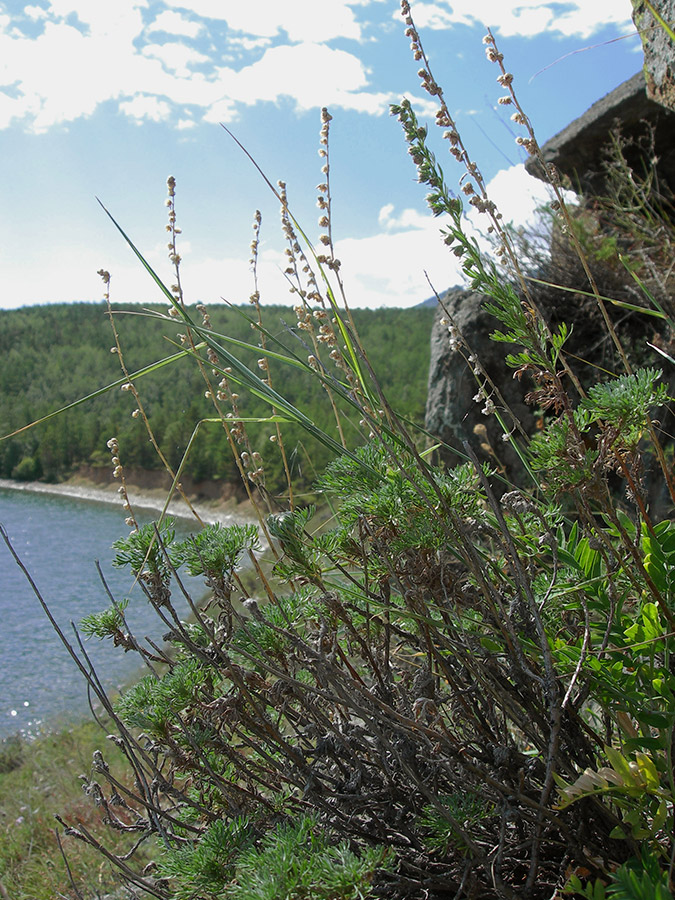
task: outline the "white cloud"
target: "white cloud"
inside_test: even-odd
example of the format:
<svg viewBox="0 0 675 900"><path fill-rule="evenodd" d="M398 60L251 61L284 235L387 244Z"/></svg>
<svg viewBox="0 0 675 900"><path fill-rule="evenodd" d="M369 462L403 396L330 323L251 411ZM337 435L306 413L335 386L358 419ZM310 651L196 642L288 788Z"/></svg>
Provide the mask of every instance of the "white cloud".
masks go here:
<svg viewBox="0 0 675 900"><path fill-rule="evenodd" d="M242 258L196 259L185 259L181 274L182 283L189 302L201 301L207 304L220 304L223 300L235 304L246 304L254 288L253 277L247 257L242 253ZM280 252L268 251L261 253L258 262L258 282L263 303L287 303L291 305L293 301L288 289L288 285L281 271L281 265L285 263L285 259Z"/></svg>
<svg viewBox="0 0 675 900"><path fill-rule="evenodd" d="M451 286L465 283L460 262L443 243L439 232L445 221L414 209L396 210L392 203L381 208L378 222L383 231L367 238L337 240L336 253L342 262L342 274L347 287L348 301L355 306L413 306L433 294L429 281L439 293ZM528 175L521 164L499 172L487 185L488 193L502 213L506 222L512 222L515 227L534 224L536 210L550 198L546 185ZM487 228L487 220L472 209L465 221L466 230L475 236L483 248L489 246L480 234Z"/></svg>
<svg viewBox="0 0 675 900"><path fill-rule="evenodd" d="M176 10L163 10L144 31L142 12L148 0L118 0L112 8L95 0L51 0L42 34L29 38L11 29L12 19L7 16L8 31L0 32L0 129L22 118L35 133L92 114L102 102L118 101L121 111L137 119L136 111L149 108L147 98L154 95L159 103L171 103L180 117L201 108L205 121L232 121L239 105L278 101L285 96L301 111L326 105L378 115L386 111L391 96L368 91L369 73L357 55L317 42L339 36L358 36L351 9L344 0L337 2L335 15L319 16L327 0L313 1L306 28L291 29L290 24L308 8L298 1L282 7L267 0L263 9L227 4L228 28L250 29L250 34L238 31L231 40L210 48L206 42L194 47L173 38L162 41L160 28L189 37L200 23L189 21ZM275 46L267 46L261 57L243 66L223 66L222 61L233 46L240 53L244 39L259 51L285 24L289 25L293 43L275 41ZM195 3L193 13L217 17L222 5L212 9L207 0ZM152 41L143 38L151 32Z"/></svg>
<svg viewBox="0 0 675 900"><path fill-rule="evenodd" d="M142 52L144 56L160 60L165 68L170 72L181 78L190 78L192 74L189 67L205 63L209 61L207 56L180 42L172 41L162 44L150 44L145 46Z"/></svg>
<svg viewBox="0 0 675 900"><path fill-rule="evenodd" d="M81 24L86 27L92 35L104 35L115 37L123 33L130 34L139 34L142 26L142 17L141 10L147 6L147 0L118 0L113 4L102 3L98 0L50 0L48 12L51 18L62 19L75 15Z"/></svg>
<svg viewBox="0 0 675 900"><path fill-rule="evenodd" d="M421 29L442 29L449 28L458 21L457 20L452 10L445 9L440 7L434 3L415 4L413 12L416 26Z"/></svg>
<svg viewBox="0 0 675 900"><path fill-rule="evenodd" d="M407 93L402 96L409 100L415 112L418 117L426 117L434 120L439 107L438 101L426 94L418 96ZM397 97L395 102L398 103L402 99Z"/></svg>
<svg viewBox="0 0 675 900"><path fill-rule="evenodd" d="M390 203L383 206L380 210L378 218L378 223L382 226L386 226L387 221L390 220L395 209L394 203Z"/></svg>
<svg viewBox="0 0 675 900"><path fill-rule="evenodd" d="M340 107L377 114L387 111L391 98L389 94L366 92L367 72L359 59L346 51L333 49L321 44L306 43L292 46L284 45L268 49L260 60L238 71L226 68L220 69L218 83L225 97L248 104L263 101L275 102L283 96L292 98L300 109L305 110L321 106ZM213 121L213 110L205 117Z"/></svg>
<svg viewBox="0 0 675 900"><path fill-rule="evenodd" d="M35 131L43 131L55 124L91 114L99 104L107 100L133 96L138 92L157 93L163 73L160 62L146 59L136 52L132 42L142 31L142 21L138 4L121 2L108 12L102 3L71 3L66 0L54 0L50 12L62 16L75 12L84 28L51 19L46 22L43 33L32 39L0 33L0 86L12 85L19 103L13 110L15 116L27 119Z"/></svg>
<svg viewBox="0 0 675 900"><path fill-rule="evenodd" d="M45 18L48 12L43 8L38 6L33 6L29 5L29 6L24 7L24 14L31 19L35 21Z"/></svg>
<svg viewBox="0 0 675 900"><path fill-rule="evenodd" d="M443 243L439 230L445 222L424 211L407 208L397 210L393 204L387 204L380 209L379 220L380 231L366 238L338 238L335 249L341 262L348 302L354 307L411 307L434 294L429 282L440 293L453 285L462 285L464 281L460 262ZM245 303L252 289L252 279L247 259L201 259L183 249L182 280L190 300L202 299L210 304L222 297L234 303ZM546 186L526 173L522 164L498 173L488 184L488 192L502 211L505 221L512 221L516 227L533 223L536 209L549 198ZM270 248L261 252L258 269L259 283L263 302L293 302L281 270L286 260L281 251ZM479 232L488 226L484 216L479 216L472 210L466 222L467 229L487 247Z"/></svg>
<svg viewBox="0 0 675 900"><path fill-rule="evenodd" d="M487 185L488 195L502 213L504 221L512 223L516 228L524 227L532 223L537 209L547 203L551 198L550 188L543 182L531 176L527 173L523 164L519 164L506 169L500 170ZM474 221L479 222L486 218L472 211Z"/></svg>
<svg viewBox="0 0 675 900"><path fill-rule="evenodd" d="M1 92L0 93L0 129L8 128L15 118L20 118L24 115L25 109L24 105L18 100L12 98Z"/></svg>
<svg viewBox="0 0 675 900"><path fill-rule="evenodd" d="M353 306L373 308L388 306L410 307L420 303L432 294L425 272L436 289L441 292L450 285L462 282L458 261L442 243L439 233L439 222L429 215L425 227L416 227L394 233L385 232L361 239L343 239L336 242L336 253L342 263L342 276L345 283L348 302Z"/></svg>
<svg viewBox="0 0 675 900"><path fill-rule="evenodd" d="M145 29L149 33L160 32L192 38L196 38L204 29L204 25L198 22L186 19L183 15L174 11L165 10Z"/></svg>
<svg viewBox="0 0 675 900"><path fill-rule="evenodd" d="M15 85L19 95L22 114L34 117L35 130L41 131L60 121L66 121L93 112L98 100L96 93L88 89L86 79L82 79L82 72L99 63L92 43L86 40L78 29L68 25L57 26L52 23L47 23L43 34L35 40L9 38L6 34L0 37L0 83ZM62 59L68 59L69 66L62 65Z"/></svg>
<svg viewBox="0 0 675 900"><path fill-rule="evenodd" d="M271 38L267 37L249 37L238 35L233 35L229 37L228 43L229 47L247 52L268 47L271 43Z"/></svg>
<svg viewBox="0 0 675 900"><path fill-rule="evenodd" d="M418 209L396 208L391 202L380 209L378 230L367 238L337 238L336 253L342 262L342 273L350 306L371 308L415 305L433 294L425 273L439 294L450 286L463 284L460 262L444 244L439 232L445 221ZM16 306L38 302L65 302L100 299L103 291L95 273L102 265L113 274L112 299L116 302L162 302L162 295L122 243L110 245L105 234L96 246L41 247L31 254L31 266L9 255L3 262L4 283L11 286L4 304ZM183 260L181 275L187 302L220 303L222 298L233 303L246 303L254 285L245 247L238 257L213 258L201 255L198 244L183 240L180 249ZM499 172L488 185L488 193L498 204L505 218L518 226L532 221L535 209L547 198L545 186L525 173L522 165ZM293 303L283 271L286 262L282 251L271 244L260 251L258 277L263 303ZM159 242L144 254L151 265L168 284L172 278L165 245ZM478 232L486 227L486 219L472 211L466 226L484 243Z"/></svg>
<svg viewBox="0 0 675 900"><path fill-rule="evenodd" d="M284 30L291 40L301 42L319 42L342 38L358 40L362 37L360 28L348 3L343 0L265 0L258 0L254 3L224 3L220 0L166 0L167 6L189 10L200 17L225 21L230 29L252 36L272 38Z"/></svg>
<svg viewBox="0 0 675 900"><path fill-rule="evenodd" d="M439 0L435 3L419 2L413 6L413 15L417 26L421 28L444 29L457 25L485 25L504 36L532 37L545 33L585 39L606 26L614 26L623 31L633 31L630 0L593 0L592 4L584 0L516 0L510 4L500 0Z"/></svg>
<svg viewBox="0 0 675 900"><path fill-rule="evenodd" d="M132 100L120 102L120 110L125 114L139 123L146 119L157 122L168 119L170 115L171 109L168 103L160 100L153 96L141 95L137 95Z"/></svg>
<svg viewBox="0 0 675 900"><path fill-rule="evenodd" d="M393 215L395 210L395 205L390 203L381 208L378 218L378 222L386 231L391 232L399 230L422 229L427 227L429 216L414 209L405 209L397 216Z"/></svg>
<svg viewBox="0 0 675 900"><path fill-rule="evenodd" d="M222 97L209 104L204 116L204 121L212 123L230 123L237 118L237 106L234 100L228 97Z"/></svg>

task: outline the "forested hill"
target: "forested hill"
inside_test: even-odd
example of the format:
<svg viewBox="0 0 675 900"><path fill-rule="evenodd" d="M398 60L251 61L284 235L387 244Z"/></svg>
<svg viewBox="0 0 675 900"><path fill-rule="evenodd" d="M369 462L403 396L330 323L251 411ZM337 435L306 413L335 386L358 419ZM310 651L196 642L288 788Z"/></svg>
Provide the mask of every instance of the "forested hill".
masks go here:
<svg viewBox="0 0 675 900"><path fill-rule="evenodd" d="M118 356L112 353L113 337L104 304L61 304L0 312L0 437L121 378ZM0 440L0 478L60 480L83 464L109 466L110 455L105 444L112 435L118 437L123 464L154 469L160 465L140 418L131 418L136 404L132 395L117 388L7 440ZM406 310L355 310L355 323L372 366L392 406L400 414L419 422L423 421L429 358L429 341L434 309L420 307ZM196 422L214 414L195 362L188 357L136 382L158 441L173 467L178 465ZM174 353L179 326L142 315L140 307L117 307L115 316L126 365L131 372ZM274 387L322 428L336 435L335 421L323 388L299 370L276 362L271 364ZM190 454L187 471L196 481L208 478L229 479L235 475L231 455L222 427L214 425L202 428ZM286 426L283 437L294 464L308 484L329 458L322 445L311 444L299 429ZM242 315L251 316L251 307L240 310L225 307L209 310L214 331L257 345L258 335ZM307 352L294 334L296 318L292 308L268 307L263 309L267 330L282 335L285 343L305 358ZM281 481L281 469L268 439L274 426L248 426L254 442L265 458L269 479ZM241 393L239 414L252 417L270 415L264 402ZM242 356L253 369L260 351ZM346 434L356 435L346 422Z"/></svg>

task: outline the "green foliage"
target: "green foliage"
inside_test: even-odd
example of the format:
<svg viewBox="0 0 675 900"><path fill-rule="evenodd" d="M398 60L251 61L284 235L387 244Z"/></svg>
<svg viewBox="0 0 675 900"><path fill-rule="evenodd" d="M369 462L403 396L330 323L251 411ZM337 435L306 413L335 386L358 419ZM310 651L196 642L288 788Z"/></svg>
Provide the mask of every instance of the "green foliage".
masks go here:
<svg viewBox="0 0 675 900"><path fill-rule="evenodd" d="M39 479L42 475L42 468L39 460L31 456L24 456L16 466L12 468L11 473L12 477L19 481L31 481Z"/></svg>
<svg viewBox="0 0 675 900"><path fill-rule="evenodd" d="M235 524L227 527L218 522L205 527L202 531L187 540L173 546L173 558L178 565L185 564L188 572L191 576L206 575L212 579L219 579L236 568L244 551L259 549L258 532L256 526Z"/></svg>
<svg viewBox="0 0 675 900"><path fill-rule="evenodd" d="M644 563L645 570L659 591L669 603L675 607L675 523L671 521L660 522L649 531L643 523L642 532L642 545L645 554Z"/></svg>
<svg viewBox="0 0 675 900"><path fill-rule="evenodd" d="M0 742L0 812L3 828L0 844L0 883L6 895L14 900L49 900L70 894L72 886L55 834L55 814L76 819L96 838L102 839L113 852L123 857L136 841L126 833L109 829L101 823L98 811L83 794L80 774L90 771L93 754L106 738L100 726L92 721L68 726L30 740L10 738ZM93 897L115 891L119 885L119 875L102 861L99 853L71 835L61 836L62 845L82 896ZM125 787L132 784L127 772L128 761L119 748L109 742L106 753L110 773ZM140 847L139 865L150 860Z"/></svg>
<svg viewBox="0 0 675 900"><path fill-rule="evenodd" d="M319 583L322 575L320 560L322 555L320 544L310 538L306 533L308 523L315 513L315 508L311 506L306 508L289 511L272 516L266 521L271 537L277 538L284 557L275 565L276 574L285 580L290 580L298 576Z"/></svg>
<svg viewBox="0 0 675 900"><path fill-rule="evenodd" d="M566 490L573 489L592 484L599 452L591 443L586 443L582 436L589 428L588 416L576 413L571 422L567 418L558 419L548 424L540 434L534 436L529 448L532 469L542 475L542 487L554 496Z"/></svg>
<svg viewBox="0 0 675 900"><path fill-rule="evenodd" d="M259 617L249 620L235 631L231 640L235 648L243 652L253 660L271 658L281 659L288 664L292 642L289 638L288 629L304 637L312 628L320 614L311 591L306 588L298 588L290 595L276 597L276 603L262 606ZM296 670L295 677L301 677Z"/></svg>
<svg viewBox="0 0 675 900"><path fill-rule="evenodd" d="M239 900L285 900L292 897L302 900L365 900L373 895L373 879L376 872L391 866L391 855L384 847L371 847L360 857L353 853L344 841L333 845L328 834L319 832L313 819L304 817L297 824L281 826L263 839L261 846L242 853L237 859L236 880L225 892L224 896Z"/></svg>
<svg viewBox="0 0 675 900"><path fill-rule="evenodd" d="M571 875L564 892L592 900L645 900L672 900L673 895L669 889L667 874L661 870L659 859L645 850L639 859L634 858L618 867L611 875L609 885L597 878L593 883L583 884L577 875Z"/></svg>
<svg viewBox="0 0 675 900"><path fill-rule="evenodd" d="M118 355L110 353L112 335L103 304L62 304L0 312L0 437L121 378ZM104 447L112 434L118 437L125 467L155 469L162 465L148 440L142 420L131 418L135 399L118 387L11 439L0 440L0 477L56 480L83 465L107 466L110 458ZM397 410L417 422L423 421L433 308L424 307L405 310L357 310L353 313L363 343L385 389L397 398ZM178 468L196 422L213 414L213 407L205 397L202 375L187 357L172 366L169 378L163 369L138 380L151 425L172 467ZM138 307L112 306L126 363L131 373L167 355L165 308L150 305L151 317L138 315ZM212 425L200 429L183 471L197 482L206 479L229 481L239 478L223 428ZM275 387L321 428L335 434L335 421L329 406L301 369L272 362ZM330 458L330 453L295 425L284 429L294 478L306 488ZM252 443L265 459L269 489L283 492L286 480L267 439L275 432L272 424L250 423L248 427ZM213 332L250 343L249 308L215 308L210 311ZM272 306L265 310L267 325L297 352L301 348L294 329L284 323L296 318L291 307ZM240 399L241 414L252 418L269 416L269 410L257 396L249 395ZM261 351L255 346L240 355L254 369ZM50 346L48 357L38 360L34 347ZM355 444L355 429L349 428L346 436Z"/></svg>
<svg viewBox="0 0 675 900"><path fill-rule="evenodd" d="M169 585L171 574L171 568L168 557L168 552L175 536L173 520L167 517L158 524L149 523L136 530L131 531L127 536L114 542L113 547L117 552L112 564L119 568L129 566L133 574L137 576L144 587L150 599L160 607L168 602L170 594Z"/></svg>
<svg viewBox="0 0 675 900"><path fill-rule="evenodd" d="M669 889L669 881L667 873L662 871L659 859L645 850L642 855L640 860L632 860L620 866L612 876L612 881L606 894L614 900L672 900L673 895Z"/></svg>
<svg viewBox="0 0 675 900"><path fill-rule="evenodd" d="M647 425L649 413L655 408L667 403L668 395L665 386L656 384L662 373L654 368L640 369L634 374L617 377L608 383L592 385L586 398L581 401L581 408L590 412L590 422L604 422L618 429L622 445L633 449L640 440Z"/></svg>
<svg viewBox="0 0 675 900"><path fill-rule="evenodd" d="M466 849L463 847L461 830L464 823L474 823L489 816L493 811L491 807L485 803L478 792L472 791L468 793L438 797L435 804L425 807L421 821L422 828L429 830L424 839L425 846L443 853L447 853L450 846L455 845L461 849Z"/></svg>
<svg viewBox="0 0 675 900"><path fill-rule="evenodd" d="M195 895L195 890L205 892L207 896L223 896L223 890L234 878L236 871L236 859L254 840L255 831L244 818L237 818L228 824L220 820L215 821L204 833L196 845L189 844L180 848L169 848L165 849L158 863L159 871L163 877L173 878L175 887L174 895L179 900L191 900Z"/></svg>
<svg viewBox="0 0 675 900"><path fill-rule="evenodd" d="M113 547L117 552L112 564L119 567L129 566L134 574L139 574L146 570L152 574L167 578L169 573L163 549L168 547L174 540L175 532L173 520L169 519L163 519L158 528L154 523L149 523L143 526L137 531L133 531L129 535L114 542Z"/></svg>
<svg viewBox="0 0 675 900"><path fill-rule="evenodd" d="M129 602L129 598L125 598L102 612L88 615L83 618L80 623L80 630L87 636L94 636L100 639L111 637L118 643L124 643L124 630L125 626L124 611L127 607Z"/></svg>
<svg viewBox="0 0 675 900"><path fill-rule="evenodd" d="M209 674L202 664L194 659L188 659L172 667L171 671L159 679L152 676L146 676L124 694L117 702L117 709L120 716L127 725L139 728L148 733L160 737L176 729L175 723L183 710L196 700L198 690L208 682Z"/></svg>
<svg viewBox="0 0 675 900"><path fill-rule="evenodd" d="M460 466L449 472L434 470L420 473L417 461L408 453L402 453L386 441L373 441L356 451L357 460L364 462L364 467L348 457L340 457L328 465L318 484L320 490L335 495L340 501L340 518L348 530L365 515L377 530L392 530L398 536L391 552L397 553L408 548L438 549L447 543L448 537L445 513L449 511L462 517L470 517L477 514L485 498L479 486L479 476L470 464Z"/></svg>
<svg viewBox="0 0 675 900"><path fill-rule="evenodd" d="M21 765L23 757L23 742L20 737L15 735L0 740L0 775L8 773L17 768Z"/></svg>

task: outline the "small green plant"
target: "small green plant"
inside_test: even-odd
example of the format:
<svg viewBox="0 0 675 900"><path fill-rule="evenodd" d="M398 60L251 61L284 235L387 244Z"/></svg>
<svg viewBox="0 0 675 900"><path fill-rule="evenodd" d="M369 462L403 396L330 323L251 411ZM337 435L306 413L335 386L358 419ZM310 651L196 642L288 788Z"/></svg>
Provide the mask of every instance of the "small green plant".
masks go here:
<svg viewBox="0 0 675 900"><path fill-rule="evenodd" d="M125 646L129 643L125 633L126 627L124 612L130 601L126 598L100 613L93 613L83 618L80 623L81 632L87 636L94 636L100 639L112 637L115 645Z"/></svg>
<svg viewBox="0 0 675 900"><path fill-rule="evenodd" d="M0 774L4 774L12 771L20 766L22 762L24 753L23 740L18 736L11 736L0 741Z"/></svg>
<svg viewBox="0 0 675 900"><path fill-rule="evenodd" d="M150 523L132 531L128 536L115 542L112 546L117 552L112 564L119 568L128 566L146 590L149 599L160 607L168 601L168 586L171 576L171 567L164 548L173 541L175 533L172 520L164 519L157 525Z"/></svg>
<svg viewBox="0 0 675 900"><path fill-rule="evenodd" d="M119 885L118 871L107 864L96 849L71 836L59 835L55 815L78 820L93 839L103 840L110 851L122 858L134 845L137 838L121 831L109 829L100 820L100 811L83 792L79 776L91 769L92 754L100 747L102 735L99 725L92 721L58 729L30 741L10 738L0 745L0 820L2 824L2 838L0 842L0 894L16 900L49 900L61 896L75 896L73 878L83 896L112 893ZM132 787L133 781L127 769L128 761L120 749L109 744L106 754L111 776L119 780L122 789ZM138 865L143 865L143 846L137 850ZM59 846L59 840L70 867L70 875Z"/></svg>
<svg viewBox="0 0 675 900"><path fill-rule="evenodd" d="M373 895L373 879L377 873L387 869L391 863L391 854L384 848L372 847L360 856L352 852L346 843L333 844L327 834L319 832L313 819L304 817L298 824L284 826L265 836L258 846L245 849L235 858L234 883L224 890L224 895L242 900L285 900L292 897L321 900L365 900Z"/></svg>

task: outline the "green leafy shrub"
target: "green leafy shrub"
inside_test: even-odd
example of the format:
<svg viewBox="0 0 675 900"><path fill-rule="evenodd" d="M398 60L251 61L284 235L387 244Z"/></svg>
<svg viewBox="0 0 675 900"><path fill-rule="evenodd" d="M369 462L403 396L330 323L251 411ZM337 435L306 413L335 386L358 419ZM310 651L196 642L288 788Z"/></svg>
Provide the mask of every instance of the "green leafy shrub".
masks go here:
<svg viewBox="0 0 675 900"><path fill-rule="evenodd" d="M24 456L11 471L12 477L19 481L31 481L38 480L42 474L42 469L39 460L31 456Z"/></svg>

